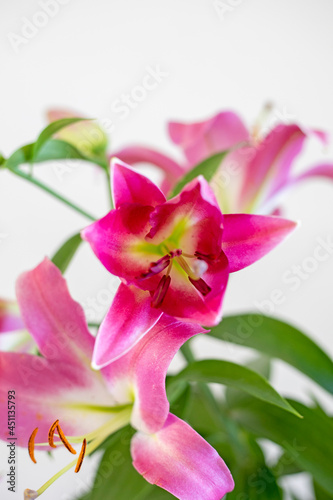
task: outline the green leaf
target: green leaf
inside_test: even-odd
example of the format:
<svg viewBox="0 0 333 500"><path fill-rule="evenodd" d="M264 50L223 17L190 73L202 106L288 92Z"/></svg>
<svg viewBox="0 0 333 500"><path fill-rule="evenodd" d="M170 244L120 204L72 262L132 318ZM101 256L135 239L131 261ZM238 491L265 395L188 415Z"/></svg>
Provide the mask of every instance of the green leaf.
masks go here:
<svg viewBox="0 0 333 500"><path fill-rule="evenodd" d="M271 468L274 473L277 477L288 475L299 474L297 473L303 472L303 471L295 461L293 455L286 451L280 456L280 457L276 464L273 466Z"/></svg>
<svg viewBox="0 0 333 500"><path fill-rule="evenodd" d="M296 415L300 416L285 399L278 394L273 387L269 384L267 380L257 373L243 366L231 362L219 360L202 360L191 363L182 371L171 379L171 384L180 381L186 381L212 383L218 383L237 388L250 394L255 397L270 403Z"/></svg>
<svg viewBox="0 0 333 500"><path fill-rule="evenodd" d="M303 419L299 419L290 413L282 411L278 407L253 399L252 401L231 410L231 417L249 431L259 438L268 439L276 443L286 450L300 468L312 474L318 484L327 492L333 491L333 477L332 473L333 453L332 447L333 439L333 424L331 419L316 408L310 408L294 400L289 401L296 410L303 415Z"/></svg>
<svg viewBox="0 0 333 500"><path fill-rule="evenodd" d="M72 118L63 118L55 121L49 124L40 134L37 140L34 144L32 158L36 158L39 151L44 144L57 132L66 127L70 125L78 122L88 120L85 118L81 118L76 117Z"/></svg>
<svg viewBox="0 0 333 500"><path fill-rule="evenodd" d="M80 234L79 232L71 237L60 247L51 260L60 270L63 274L66 270L82 241Z"/></svg>
<svg viewBox="0 0 333 500"><path fill-rule="evenodd" d="M174 497L166 492L160 493L160 488L151 485L134 469L130 452L130 445L131 439L135 431L128 426L113 435L107 442L105 451L96 474L94 484L92 490L82 497L81 500L99 500L104 499L129 500L158 499L173 499Z"/></svg>
<svg viewBox="0 0 333 500"><path fill-rule="evenodd" d="M315 481L313 485L314 487L315 496L316 500L332 500L333 498L333 491L331 492L327 492L320 487Z"/></svg>
<svg viewBox="0 0 333 500"><path fill-rule="evenodd" d="M9 157L5 163L5 167L12 169L16 169L19 165L27 163L39 163L47 161L68 159L66 160L82 160L96 164L105 169L106 167L105 161L95 158L97 157L91 158L85 156L71 144L59 139L50 139L42 145L38 151L36 156L34 158L33 153L34 143L23 146L17 150Z"/></svg>
<svg viewBox="0 0 333 500"><path fill-rule="evenodd" d="M244 365L248 368L256 372L267 380L269 381L271 372L271 359L265 355L261 355L253 360L252 360ZM237 402L241 401L245 401L246 399L250 398L249 394L239 390L232 387L227 387L225 394L225 398L229 405L234 406Z"/></svg>
<svg viewBox="0 0 333 500"><path fill-rule="evenodd" d="M229 151L223 151L212 156L206 159L200 163L191 170L177 183L172 192L170 197L177 196L175 195L179 194L185 185L198 176L201 175L209 182L213 177L218 168L225 157Z"/></svg>
<svg viewBox="0 0 333 500"><path fill-rule="evenodd" d="M333 362L325 352L312 340L298 329L282 321L273 318L258 314L244 314L242 315L225 317L219 325L213 328L207 334L222 340L255 349L270 356L284 361L300 371L309 377L332 394L333 394Z"/></svg>

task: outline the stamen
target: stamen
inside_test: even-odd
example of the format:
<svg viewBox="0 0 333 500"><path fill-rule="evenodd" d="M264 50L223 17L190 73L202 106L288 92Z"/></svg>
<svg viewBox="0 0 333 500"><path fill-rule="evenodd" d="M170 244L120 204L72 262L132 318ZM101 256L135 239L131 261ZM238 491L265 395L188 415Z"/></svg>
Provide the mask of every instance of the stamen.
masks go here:
<svg viewBox="0 0 333 500"><path fill-rule="evenodd" d="M67 439L60 426L58 422L57 426L57 430L60 438L64 445L72 454L76 454L76 451L71 445Z"/></svg>
<svg viewBox="0 0 333 500"><path fill-rule="evenodd" d="M58 418L51 426L49 430L48 436L48 440L49 444L52 448L56 448L56 446L54 443L54 434L59 422Z"/></svg>
<svg viewBox="0 0 333 500"><path fill-rule="evenodd" d="M34 491L35 490L26 489L24 492L24 500L34 500L39 496L38 492Z"/></svg>
<svg viewBox="0 0 333 500"><path fill-rule="evenodd" d="M161 306L164 299L168 290L171 281L171 277L168 275L164 275L161 279L152 297L151 307L157 308Z"/></svg>
<svg viewBox="0 0 333 500"><path fill-rule="evenodd" d="M32 433L29 439L28 444L28 449L29 455L32 461L36 464L37 462L34 455L34 445L35 437L38 431L38 426Z"/></svg>
<svg viewBox="0 0 333 500"><path fill-rule="evenodd" d="M85 455L87 444L86 438L85 440L84 438L82 445L78 460L75 469L75 473L77 473L79 472L82 465L83 460Z"/></svg>
<svg viewBox="0 0 333 500"><path fill-rule="evenodd" d="M147 279L158 274L163 271L163 270L169 266L171 257L168 253L167 255L155 262L151 263L149 269L147 273L143 273L140 277L136 278L140 281Z"/></svg>
<svg viewBox="0 0 333 500"><path fill-rule="evenodd" d="M206 296L211 290L211 289L207 283L201 278L194 280L189 276L188 277L189 280L197 290L204 296Z"/></svg>
<svg viewBox="0 0 333 500"><path fill-rule="evenodd" d="M186 261L182 256L178 256L176 259L179 264L189 277L194 280L198 280L199 278L200 277L196 275Z"/></svg>
<svg viewBox="0 0 333 500"><path fill-rule="evenodd" d="M210 262L216 260L217 258L217 256L213 254L206 254L196 251L195 253L195 257L199 258L198 259Z"/></svg>

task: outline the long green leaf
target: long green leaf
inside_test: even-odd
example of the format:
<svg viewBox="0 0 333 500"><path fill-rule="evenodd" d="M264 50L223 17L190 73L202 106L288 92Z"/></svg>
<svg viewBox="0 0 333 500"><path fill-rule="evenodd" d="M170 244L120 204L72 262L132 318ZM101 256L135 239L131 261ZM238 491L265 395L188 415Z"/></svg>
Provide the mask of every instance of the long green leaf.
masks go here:
<svg viewBox="0 0 333 500"><path fill-rule="evenodd" d="M187 173L176 185L171 193L171 197L175 196L180 193L184 186L189 182L198 176L201 175L209 182L213 177L219 166L229 151L223 151L212 156L206 159L200 163Z"/></svg>
<svg viewBox="0 0 333 500"><path fill-rule="evenodd" d="M331 419L321 411L306 406L294 400L289 400L290 404L303 415L303 419L299 419L290 413L282 411L277 407L254 399L244 405L231 409L231 415L233 419L258 437L268 439L276 443L285 449L301 469L312 474L318 484L327 492L333 491L333 477L332 473L333 453L332 447L333 439L333 424Z"/></svg>
<svg viewBox="0 0 333 500"><path fill-rule="evenodd" d="M68 266L80 245L82 240L79 232L68 239L58 250L52 258L52 262L58 267L63 274L66 270Z"/></svg>
<svg viewBox="0 0 333 500"><path fill-rule="evenodd" d="M48 161L65 159L70 160L82 160L96 164L104 168L107 168L105 162L95 157L91 158L84 156L74 145L59 139L50 139L44 143L38 151L36 157L33 154L34 143L23 146L14 152L5 162L4 166L10 169L14 169L22 164L29 163L39 163Z"/></svg>
<svg viewBox="0 0 333 500"><path fill-rule="evenodd" d="M284 398L277 393L273 387L269 384L267 380L257 373L243 366L231 362L219 360L202 360L191 363L183 370L171 379L171 384L181 381L185 381L212 383L217 383L237 388L250 394L255 397L277 406L296 415L300 416Z"/></svg>
<svg viewBox="0 0 333 500"><path fill-rule="evenodd" d="M34 145L33 150L33 158L35 158L43 145L45 143L56 133L62 129L70 125L78 122L88 120L85 118L73 117L71 118L63 118L55 121L51 123L43 129Z"/></svg>
<svg viewBox="0 0 333 500"><path fill-rule="evenodd" d="M233 343L255 349L270 356L284 361L300 371L309 377L332 394L333 394L333 362L325 352L312 340L298 329L282 321L273 318L258 314L245 314L241 315L225 317L219 325L211 329L208 335Z"/></svg>

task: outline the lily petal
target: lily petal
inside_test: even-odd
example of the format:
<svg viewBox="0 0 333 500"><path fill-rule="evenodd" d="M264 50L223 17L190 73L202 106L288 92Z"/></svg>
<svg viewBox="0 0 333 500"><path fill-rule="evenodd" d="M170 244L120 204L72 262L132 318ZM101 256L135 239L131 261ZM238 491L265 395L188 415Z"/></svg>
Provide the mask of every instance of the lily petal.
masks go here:
<svg viewBox="0 0 333 500"><path fill-rule="evenodd" d="M228 214L224 216L224 227L222 248L228 258L229 264L230 272L234 272L250 265L265 255L281 242L294 230L297 225L295 222L278 217L274 217L244 214Z"/></svg>
<svg viewBox="0 0 333 500"><path fill-rule="evenodd" d="M200 122L188 124L177 122L170 122L168 127L170 136L173 142L181 147L190 165L194 166L206 158L218 152L224 151L241 142L249 140L249 133L241 119L237 114L229 111L218 113L218 114L207 120Z"/></svg>
<svg viewBox="0 0 333 500"><path fill-rule="evenodd" d="M123 204L127 203L138 204L145 206L149 205L154 207L165 202L166 198L160 189L145 176L140 174L125 163L114 157L111 162L112 187L114 204L116 209Z"/></svg>
<svg viewBox="0 0 333 500"><path fill-rule="evenodd" d="M290 183L293 184L306 179L314 177L318 177L327 178L331 180L333 180L333 163L324 163L317 165L309 169L297 176L290 179Z"/></svg>
<svg viewBox="0 0 333 500"><path fill-rule="evenodd" d="M93 356L93 367L97 369L103 367L122 356L132 348L154 325L162 314L160 310L152 308L150 304L151 298L148 293L133 286L127 286L121 283L110 308L99 329L95 344Z"/></svg>
<svg viewBox="0 0 333 500"><path fill-rule="evenodd" d="M159 152L147 147L139 146L129 146L115 152L112 156L119 158L124 162L130 165L134 165L138 163L146 163L154 165L160 168L169 176L174 178L174 181L185 174L184 169L176 162L169 157Z"/></svg>
<svg viewBox="0 0 333 500"><path fill-rule="evenodd" d="M8 399L8 391L15 389L20 407L16 414L16 433L19 445L26 446L30 435L34 428L39 427L39 438L43 442L47 441L48 430L54 419L59 418L65 434L78 435L90 432L109 420L113 415L105 411L98 411L99 405L103 408L114 405L114 400L107 390L101 378L94 373L82 370L79 365L57 360L48 360L40 356L21 353L0 352L0 418L1 422L7 421L8 406L3 403ZM0 430L0 438L5 439L9 438L8 427L3 425Z"/></svg>
<svg viewBox="0 0 333 500"><path fill-rule="evenodd" d="M252 158L247 164L244 172L242 189L240 194L240 198L242 205L244 211L252 210L253 206L258 203L263 203L277 191L288 180L292 163L295 158L302 150L306 135L298 125L292 124L290 125L279 125L270 132L257 147Z"/></svg>
<svg viewBox="0 0 333 500"><path fill-rule="evenodd" d="M0 299L0 333L11 332L24 329L24 324L20 316L19 311L17 304L13 301L6 300L4 299Z"/></svg>
<svg viewBox="0 0 333 500"><path fill-rule="evenodd" d="M134 467L149 483L158 485L171 493L181 500L191 500L195 499L206 500L219 500L234 488L234 483L231 475L227 467L216 451L198 434L187 424L170 413L163 429L152 435L138 433L132 438L131 449Z"/></svg>
<svg viewBox="0 0 333 500"><path fill-rule="evenodd" d="M23 273L18 279L16 289L18 302L23 320L27 328L33 337L42 355L49 359L82 364L88 368L93 350L94 340L87 327L82 307L70 297L66 282L59 270L49 259L45 258L43 262L31 271Z"/></svg>
<svg viewBox="0 0 333 500"><path fill-rule="evenodd" d="M101 371L107 381L110 391L117 400L118 404L125 404L134 401L134 405L131 418L131 422L134 427L144 432L150 433L155 432L162 427L168 415L169 405L165 389L165 377L171 361L183 343L196 334L203 333L204 329L196 324L184 323L176 320L166 315L162 315L160 319L146 335L126 354Z"/></svg>

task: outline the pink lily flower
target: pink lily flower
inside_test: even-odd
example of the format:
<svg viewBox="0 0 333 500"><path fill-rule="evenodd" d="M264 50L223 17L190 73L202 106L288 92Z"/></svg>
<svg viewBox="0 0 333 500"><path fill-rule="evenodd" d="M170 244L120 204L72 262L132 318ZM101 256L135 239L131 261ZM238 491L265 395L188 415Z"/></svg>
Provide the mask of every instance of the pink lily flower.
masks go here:
<svg viewBox="0 0 333 500"><path fill-rule="evenodd" d="M191 123L169 122L168 127L170 138L182 151L184 160L179 164L166 156L149 148L138 146L130 146L114 152L116 156L132 165L139 163L150 163L162 169L166 175L161 188L166 194L186 172L204 160L219 152L230 150L210 183L223 213L271 213L278 208L279 200L286 190L304 180L314 177L333 179L333 162L320 163L301 174L292 174L292 168L294 161L302 151L310 136L316 136L325 143L328 137L321 131L304 130L296 124L278 125L265 136L258 139L258 126L252 134L238 115L230 111L221 112L206 121Z"/></svg>
<svg viewBox="0 0 333 500"><path fill-rule="evenodd" d="M111 211L103 218L87 227L82 233L82 237L89 242L94 252L103 264L111 273L120 277L122 281L109 311L98 333L93 360L94 367L102 367L129 351L156 322L163 313L184 320L209 326L219 323L222 313L222 304L229 274L250 265L270 251L294 229L296 223L279 218L242 214L222 215L211 189L203 177L199 177L187 185L179 195L167 201L161 190L148 179L115 158L111 165L113 197L115 209Z"/></svg>
<svg viewBox="0 0 333 500"><path fill-rule="evenodd" d="M125 356L99 372L91 370L90 361L95 340L88 330L82 308L70 296L61 272L46 258L39 266L19 278L17 286L17 297L24 323L37 343L41 356L12 352L0 352L0 402L4 403L13 387L20 396L20 410L16 415L16 428L10 432L16 433L18 446L26 446L29 440L29 454L35 462L34 446L41 450L50 445L56 447L62 443L60 429L54 434L55 426L51 423L58 420L65 437L74 445L84 442L80 455L66 466L41 488L25 491L25 498L37 498L62 474L76 465L76 471L80 468L85 454L89 455L111 434L129 423L138 431L132 439L131 448L134 466L151 484L157 484L182 500L189 500L196 497L208 500L218 500L233 489L233 480L227 467L214 449L186 423L169 413L169 405L165 390L165 377L170 362L177 351L186 340L202 331L198 325L182 323L164 315L141 342ZM1 422L7 422L7 405L0 404ZM0 437L6 440L10 435L8 426L1 426ZM75 449L68 443L68 449L75 454ZM36 442L37 435L42 441Z"/></svg>

